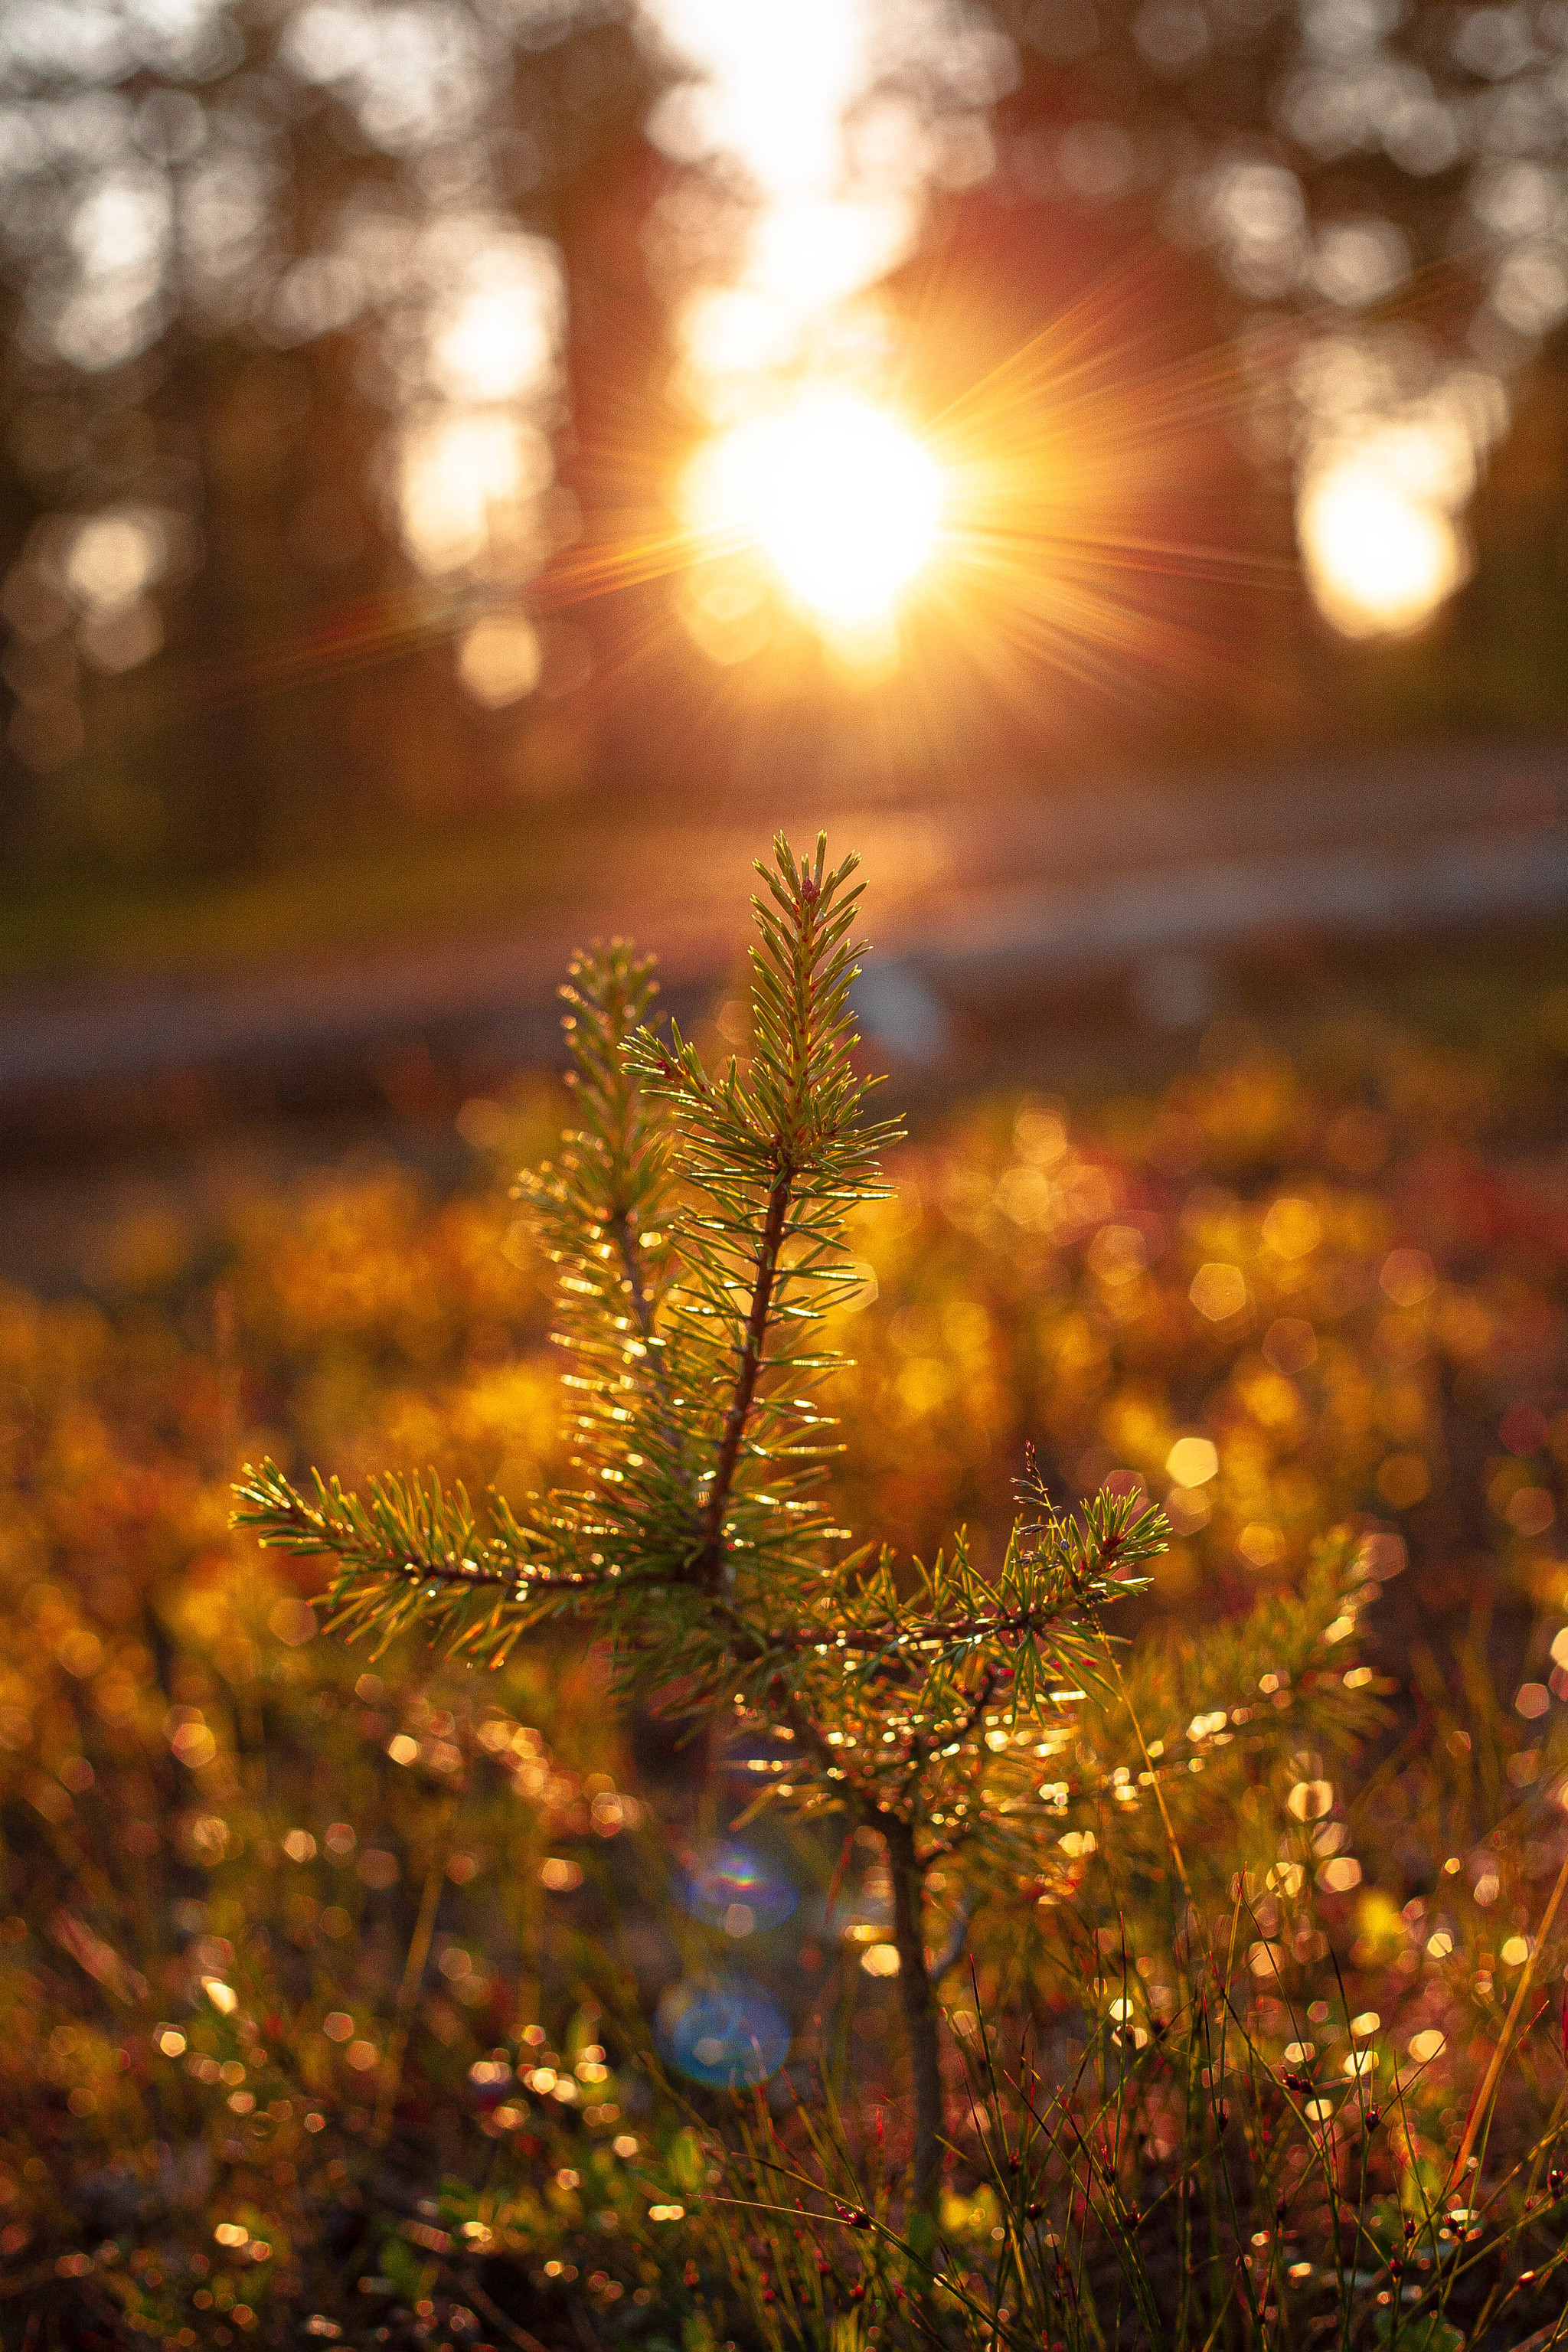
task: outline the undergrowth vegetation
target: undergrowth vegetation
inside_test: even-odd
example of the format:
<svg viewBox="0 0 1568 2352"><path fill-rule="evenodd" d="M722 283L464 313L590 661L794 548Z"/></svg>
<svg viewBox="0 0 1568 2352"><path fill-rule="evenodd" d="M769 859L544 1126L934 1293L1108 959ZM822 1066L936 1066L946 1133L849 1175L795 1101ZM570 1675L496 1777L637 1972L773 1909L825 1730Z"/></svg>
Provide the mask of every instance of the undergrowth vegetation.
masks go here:
<svg viewBox="0 0 1568 2352"><path fill-rule="evenodd" d="M1257 1031L1214 1032L1192 1068L1158 1094L1079 1106L1019 1095L959 1108L887 1155L889 1193L854 1206L826 1339L855 1360L822 1396L842 1424L825 1496L834 1521L888 1539L900 1587L963 1526L974 1577L1000 1578L1026 1444L1058 1505L1148 1498L1172 1529L1146 1591L1119 1601L1081 1687L1021 1748L1005 1691L978 1718L977 1781L1023 1771L1028 1840L973 1881L963 1855L931 1861L930 1968L941 2005L942 2179L921 2223L889 1853L865 1818L752 1809L779 1760L762 1693L722 1753L655 1707L614 1706L607 1644L551 1621L490 1674L440 1660L411 1632L377 1658L325 1635L321 1564L261 1553L227 1518L240 1462L329 1463L349 1485L391 1465L524 1499L572 1483L547 1259L508 1188L517 1163L548 1157L561 1108L547 1087L466 1108L475 1181L450 1200L380 1163L251 1191L237 1179L200 1216L146 1195L100 1233L80 1298L0 1297L0 1587L12 1635L0 1668L0 2336L7 2345L262 2344L1029 2347L1547 2344L1563 2312L1563 1991L1568 1572L1557 1535L1568 1443L1568 1217L1549 1166L1518 1143L1521 1084L1502 1066L1371 1026L1284 1050Z"/></svg>

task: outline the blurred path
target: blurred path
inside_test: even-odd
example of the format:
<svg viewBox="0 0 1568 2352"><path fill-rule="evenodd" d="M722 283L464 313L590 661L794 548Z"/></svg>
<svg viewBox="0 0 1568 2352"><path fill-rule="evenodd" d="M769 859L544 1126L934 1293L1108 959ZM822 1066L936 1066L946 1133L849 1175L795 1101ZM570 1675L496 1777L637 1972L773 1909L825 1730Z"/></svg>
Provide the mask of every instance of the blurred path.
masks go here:
<svg viewBox="0 0 1568 2352"><path fill-rule="evenodd" d="M1212 781L1171 777L1038 793L975 791L937 804L839 807L821 812L836 846L858 846L868 875L868 927L881 953L863 989L863 1023L908 1062L936 1059L951 1011L989 1009L1093 978L1125 977L1147 1016L1177 1024L1196 1014L1203 958L1302 941L1385 938L1514 915L1537 921L1568 908L1568 743L1437 749ZM37 1126L90 1129L130 1097L216 1080L230 1087L262 1081L327 1101L352 1076L413 1047L505 1066L557 1059L554 993L572 949L592 936L627 931L658 950L668 992L679 1003L720 982L743 950L750 859L765 846L766 823L734 812L705 825L629 817L612 868L544 919L515 930L213 981L104 982L17 992L0 999L0 1131L17 1140ZM819 821L816 809L776 814L798 837Z"/></svg>

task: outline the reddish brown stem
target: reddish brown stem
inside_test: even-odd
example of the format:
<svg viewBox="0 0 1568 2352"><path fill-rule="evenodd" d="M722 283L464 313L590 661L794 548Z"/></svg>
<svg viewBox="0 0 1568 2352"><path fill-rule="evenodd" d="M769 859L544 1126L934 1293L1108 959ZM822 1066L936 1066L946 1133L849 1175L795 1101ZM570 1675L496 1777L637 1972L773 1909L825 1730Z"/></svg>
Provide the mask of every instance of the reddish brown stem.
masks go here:
<svg viewBox="0 0 1568 2352"><path fill-rule="evenodd" d="M742 1444L759 1379L790 1198L793 1173L786 1160L780 1167L770 1192L739 1369L725 1421L711 1486L702 1515L703 1540L697 1565L699 1581L716 1586L721 1580L725 1558L724 1523Z"/></svg>
<svg viewBox="0 0 1568 2352"><path fill-rule="evenodd" d="M943 2116L936 1998L925 1958L922 1926L925 1874L919 1860L911 1824L885 1814L878 1823L885 1841L893 1901L893 1939L900 1959L899 1990L914 2100L915 2133L910 2189L910 2210L933 2213L941 2178Z"/></svg>

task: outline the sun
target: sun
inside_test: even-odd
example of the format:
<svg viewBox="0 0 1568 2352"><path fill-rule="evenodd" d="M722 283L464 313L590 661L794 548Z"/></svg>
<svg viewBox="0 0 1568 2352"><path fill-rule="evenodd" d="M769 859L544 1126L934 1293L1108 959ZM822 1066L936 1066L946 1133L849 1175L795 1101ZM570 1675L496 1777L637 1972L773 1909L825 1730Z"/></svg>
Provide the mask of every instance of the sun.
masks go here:
<svg viewBox="0 0 1568 2352"><path fill-rule="evenodd" d="M894 413L848 391L825 387L798 394L786 405L746 419L731 426L698 454L687 480L687 514L707 553L754 551L763 559L788 598L828 636L848 638L886 628L937 546L943 509L943 478L935 457Z"/></svg>

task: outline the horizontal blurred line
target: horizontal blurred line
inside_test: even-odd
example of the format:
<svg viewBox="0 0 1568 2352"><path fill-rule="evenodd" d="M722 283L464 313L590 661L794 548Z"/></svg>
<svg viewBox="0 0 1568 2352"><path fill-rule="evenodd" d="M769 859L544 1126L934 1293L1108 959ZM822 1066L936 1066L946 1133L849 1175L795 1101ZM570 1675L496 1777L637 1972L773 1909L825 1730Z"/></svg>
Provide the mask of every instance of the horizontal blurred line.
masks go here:
<svg viewBox="0 0 1568 2352"><path fill-rule="evenodd" d="M1511 915L1541 919L1568 907L1568 747L1557 742L1366 758L1215 782L1093 783L1037 797L980 791L910 809L883 803L835 814L834 835L866 845L879 972L902 964L942 998L970 1013L1092 976L1133 971L1162 954L1240 951L1316 940L1373 940ZM743 910L714 892L710 871L696 899L664 883L635 905L630 857L615 883L621 898L563 908L547 928L202 982L98 981L0 998L0 1108L10 1124L27 1103L194 1070L238 1076L344 1062L420 1039L480 1040L491 1054L541 1066L560 1059L554 992L572 948L595 932L631 929L658 951L667 985L693 993L733 970ZM711 835L727 871L738 821L733 810Z"/></svg>

